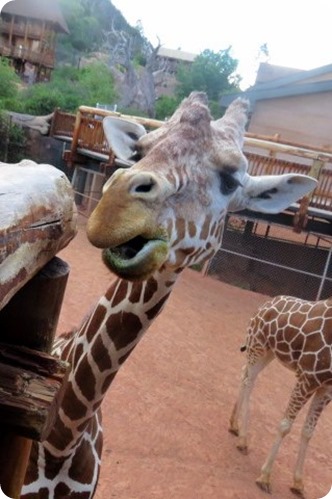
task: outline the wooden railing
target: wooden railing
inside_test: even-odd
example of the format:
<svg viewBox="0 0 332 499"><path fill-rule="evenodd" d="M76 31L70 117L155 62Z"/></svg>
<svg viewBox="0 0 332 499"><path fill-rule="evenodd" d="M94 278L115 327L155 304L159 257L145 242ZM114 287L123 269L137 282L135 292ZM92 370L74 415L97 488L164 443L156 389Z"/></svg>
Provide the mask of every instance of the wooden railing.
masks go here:
<svg viewBox="0 0 332 499"><path fill-rule="evenodd" d="M54 51L47 51L39 52L11 45L0 44L0 56L9 57L25 60L31 63L36 64L41 64L45 66L53 68L55 61L55 56Z"/></svg>
<svg viewBox="0 0 332 499"><path fill-rule="evenodd" d="M300 216L305 219L309 207L332 214L332 152L326 149L288 142L283 144L278 137L260 136L246 133L244 150L249 162L249 174L254 175L262 175L292 173L306 174L315 177L318 181L317 187L313 193L302 200L300 207ZM56 137L64 137L72 139L70 155L67 159L69 163L74 164L78 154L95 153L100 155L100 160L108 164L114 164L114 154L109 148L103 132L102 119L106 116L116 116L132 120L153 129L161 126L163 122L146 118L125 115L107 110L81 106L76 116L57 110L54 115L51 134Z"/></svg>

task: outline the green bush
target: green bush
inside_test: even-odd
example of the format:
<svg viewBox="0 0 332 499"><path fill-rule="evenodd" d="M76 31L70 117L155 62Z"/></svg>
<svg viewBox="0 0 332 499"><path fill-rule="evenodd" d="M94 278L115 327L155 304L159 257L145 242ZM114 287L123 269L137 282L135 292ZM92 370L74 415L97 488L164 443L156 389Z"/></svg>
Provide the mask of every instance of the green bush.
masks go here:
<svg viewBox="0 0 332 499"><path fill-rule="evenodd" d="M18 93L18 85L20 81L14 70L10 65L8 60L4 58L0 58L0 109L8 109L14 106Z"/></svg>
<svg viewBox="0 0 332 499"><path fill-rule="evenodd" d="M25 151L26 139L25 134L22 128L16 125L12 124L10 119L5 113L0 113L0 161L5 162L12 163L16 163L25 157Z"/></svg>
<svg viewBox="0 0 332 499"><path fill-rule="evenodd" d="M161 96L156 102L155 106L156 118L160 120L164 120L168 118L173 115L179 104L181 99L173 97L167 96Z"/></svg>
<svg viewBox="0 0 332 499"><path fill-rule="evenodd" d="M111 104L115 101L116 96L112 74L106 66L100 63L94 63L81 69L70 67L59 68L54 71L51 82L45 83L41 83L33 85L21 93L21 111L29 114L42 115L49 114L57 107L69 112L75 112L80 105L95 106L99 102Z"/></svg>

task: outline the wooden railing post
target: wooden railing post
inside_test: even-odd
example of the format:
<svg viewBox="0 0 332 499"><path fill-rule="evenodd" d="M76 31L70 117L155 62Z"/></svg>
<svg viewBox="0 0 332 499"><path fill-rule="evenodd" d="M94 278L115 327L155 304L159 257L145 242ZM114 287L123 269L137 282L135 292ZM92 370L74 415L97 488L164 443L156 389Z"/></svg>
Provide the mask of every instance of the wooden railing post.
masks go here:
<svg viewBox="0 0 332 499"><path fill-rule="evenodd" d="M76 154L78 145L78 143L80 128L82 117L82 113L79 109L76 116L76 117L73 134L73 137L71 147L71 158L69 166L73 167L74 158Z"/></svg>
<svg viewBox="0 0 332 499"><path fill-rule="evenodd" d="M48 353L52 345L58 321L69 272L69 266L56 256L34 277L22 288L17 292L11 300L0 312L0 341L9 345L15 345L24 346ZM19 499L29 458L32 441L22 436L16 435L15 427L1 425L0 436L0 484L4 493L12 498Z"/></svg>

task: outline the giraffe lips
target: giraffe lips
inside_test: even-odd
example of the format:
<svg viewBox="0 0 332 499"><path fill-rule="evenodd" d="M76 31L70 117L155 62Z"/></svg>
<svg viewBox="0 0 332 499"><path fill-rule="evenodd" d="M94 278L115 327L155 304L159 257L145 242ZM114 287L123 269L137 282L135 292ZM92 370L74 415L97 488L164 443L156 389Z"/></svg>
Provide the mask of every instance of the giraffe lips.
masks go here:
<svg viewBox="0 0 332 499"><path fill-rule="evenodd" d="M142 280L148 277L164 263L167 257L169 249L168 242L162 239L146 239L140 235L126 242L113 248L108 248L103 250L103 260L109 269L122 278L130 280Z"/></svg>

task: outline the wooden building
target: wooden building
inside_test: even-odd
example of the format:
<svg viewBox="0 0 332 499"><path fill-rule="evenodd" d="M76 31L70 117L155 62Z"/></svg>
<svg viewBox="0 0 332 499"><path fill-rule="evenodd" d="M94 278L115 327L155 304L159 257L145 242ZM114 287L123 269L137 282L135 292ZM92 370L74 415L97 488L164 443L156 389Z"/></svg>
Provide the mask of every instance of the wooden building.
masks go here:
<svg viewBox="0 0 332 499"><path fill-rule="evenodd" d="M17 73L28 83L32 83L40 81L48 81L55 66L55 50L57 33L69 33L67 25L56 0L16 0L6 4L2 9L0 16L0 56L6 57L10 58Z"/></svg>
<svg viewBox="0 0 332 499"><path fill-rule="evenodd" d="M233 99L239 96L248 98L251 104L252 111L248 131L253 134L270 135L275 135L279 137L280 142L289 141L315 146L332 152L332 64L310 70L300 70L272 65L267 63L261 63L255 84L243 92L224 95L221 99L221 105L227 107Z"/></svg>

